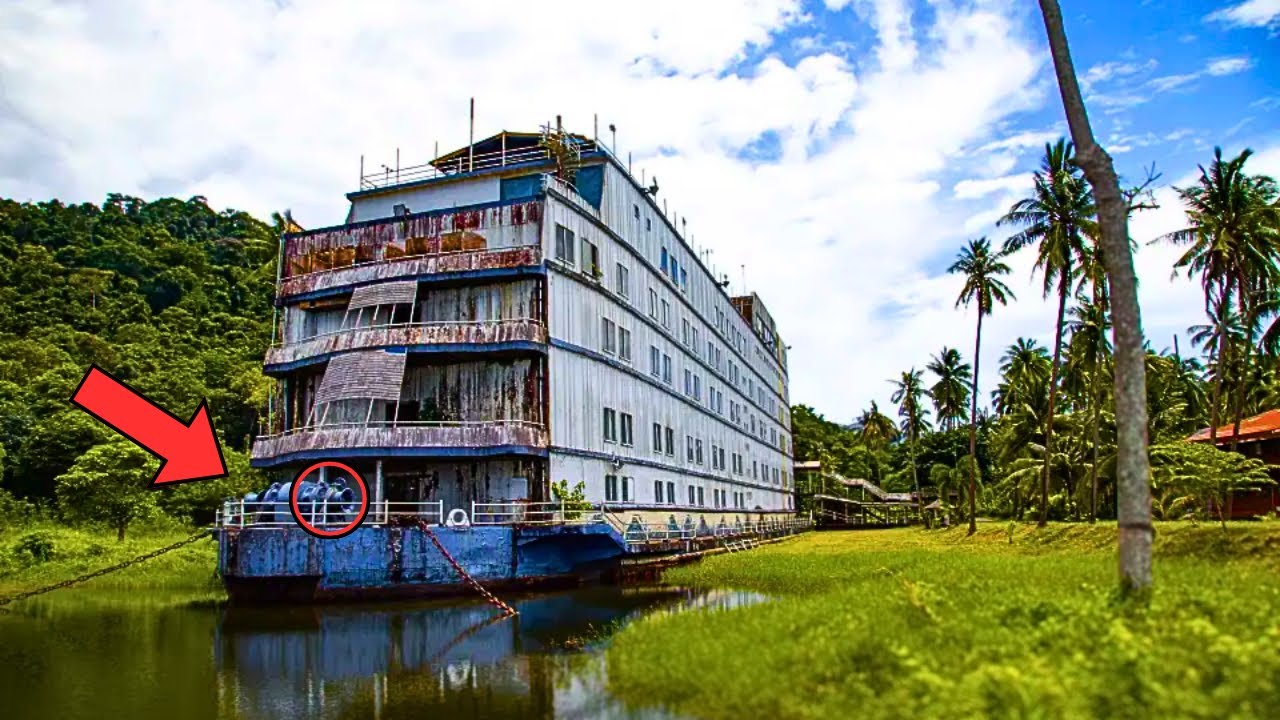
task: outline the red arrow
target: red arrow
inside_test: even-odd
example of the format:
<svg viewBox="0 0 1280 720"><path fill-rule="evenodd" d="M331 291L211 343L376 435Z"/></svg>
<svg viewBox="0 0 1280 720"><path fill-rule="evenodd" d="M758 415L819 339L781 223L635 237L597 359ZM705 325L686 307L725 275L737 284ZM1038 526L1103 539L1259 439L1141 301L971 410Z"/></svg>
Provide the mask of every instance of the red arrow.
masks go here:
<svg viewBox="0 0 1280 720"><path fill-rule="evenodd" d="M184 422L96 366L92 366L73 395L70 401L123 435L164 462L149 486L153 489L162 485L225 477L227 473L220 446L213 431L206 402L202 401L190 422Z"/></svg>

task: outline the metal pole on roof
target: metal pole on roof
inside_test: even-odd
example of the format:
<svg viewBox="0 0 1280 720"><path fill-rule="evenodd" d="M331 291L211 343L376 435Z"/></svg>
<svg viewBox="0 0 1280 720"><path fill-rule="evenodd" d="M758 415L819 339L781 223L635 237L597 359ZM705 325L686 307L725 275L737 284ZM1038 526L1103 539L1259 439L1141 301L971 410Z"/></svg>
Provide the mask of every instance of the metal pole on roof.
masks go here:
<svg viewBox="0 0 1280 720"><path fill-rule="evenodd" d="M598 143L598 114L593 113L593 142Z"/></svg>
<svg viewBox="0 0 1280 720"><path fill-rule="evenodd" d="M400 160L400 150L397 146L396 151L396 183L399 184Z"/></svg>
<svg viewBox="0 0 1280 720"><path fill-rule="evenodd" d="M359 175L358 188L363 189L364 170L364 157L361 153L360 160L360 171Z"/></svg>
<svg viewBox="0 0 1280 720"><path fill-rule="evenodd" d="M632 164L632 160L631 153L629 150L628 154L628 158L627 169L629 174L631 174Z"/></svg>
<svg viewBox="0 0 1280 720"><path fill-rule="evenodd" d="M470 118L469 133L468 156L468 171L474 171L474 134L475 112L475 101L473 96L470 100Z"/></svg>

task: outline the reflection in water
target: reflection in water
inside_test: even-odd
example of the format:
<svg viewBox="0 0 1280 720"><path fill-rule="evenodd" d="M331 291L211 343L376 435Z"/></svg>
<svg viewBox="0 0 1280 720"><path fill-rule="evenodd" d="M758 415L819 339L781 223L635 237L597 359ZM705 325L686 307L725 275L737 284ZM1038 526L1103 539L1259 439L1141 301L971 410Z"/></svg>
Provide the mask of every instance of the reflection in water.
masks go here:
<svg viewBox="0 0 1280 720"><path fill-rule="evenodd" d="M612 629L641 614L699 607L731 607L764 599L755 594L734 592L696 593L682 590L604 587L530 597L514 602L520 617L496 620L494 608L484 603L408 603L273 609L161 606L100 599L100 595L84 591L29 605L18 615L0 620L0 684L14 686L4 696L17 702L15 718L119 717L144 718L203 717L248 720L267 718L523 718L670 717L660 711L635 712L616 705L607 694L603 657L596 651Z"/></svg>

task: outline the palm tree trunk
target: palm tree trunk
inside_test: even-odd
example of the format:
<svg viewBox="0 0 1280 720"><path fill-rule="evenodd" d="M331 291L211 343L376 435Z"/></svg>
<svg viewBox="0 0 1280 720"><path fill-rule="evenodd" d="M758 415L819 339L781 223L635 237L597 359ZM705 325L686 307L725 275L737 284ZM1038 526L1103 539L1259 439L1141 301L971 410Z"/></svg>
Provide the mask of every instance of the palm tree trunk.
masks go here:
<svg viewBox="0 0 1280 720"><path fill-rule="evenodd" d="M1066 116L1077 151L1077 160L1094 191L1097 202L1101 245L1111 293L1115 360L1117 435L1118 553L1121 592L1141 600L1148 597L1152 582L1151 555L1154 531L1152 526L1144 347L1136 279L1127 225L1129 208L1121 192L1113 163L1094 138L1077 81L1057 0L1039 0Z"/></svg>
<svg viewBox="0 0 1280 720"><path fill-rule="evenodd" d="M1227 310L1230 300L1230 285L1225 282L1219 296L1217 326L1217 366L1214 375L1210 405L1211 422L1210 429L1210 443L1216 445L1218 427L1220 423L1220 406L1222 391L1223 377L1227 369L1227 359L1229 355L1230 345L1227 329Z"/></svg>
<svg viewBox="0 0 1280 720"><path fill-rule="evenodd" d="M1098 337L1094 347L1093 370L1093 376L1091 380L1091 394L1090 401L1092 412L1091 424L1092 440L1092 459L1090 471L1091 493L1090 513L1089 520L1090 524L1095 524L1097 517L1098 495L1098 466L1100 438L1100 386L1099 382L1102 372L1102 334L1105 324L1098 328ZM1101 309L1101 294L1098 282L1093 282L1093 296L1095 306ZM1105 309L1103 316L1105 321Z"/></svg>
<svg viewBox="0 0 1280 720"><path fill-rule="evenodd" d="M1043 527L1047 525L1048 515L1048 498L1053 448L1053 424L1055 413L1058 379L1060 366L1065 310L1070 282L1070 266L1062 269L1059 284L1059 298L1055 331L1054 353L1052 362L1045 432L1045 457L1041 488L1041 505L1038 526Z"/></svg>
<svg viewBox="0 0 1280 720"><path fill-rule="evenodd" d="M914 418L909 416L910 449L911 467L917 502L917 514L922 522L924 518L923 509L923 500L920 488L916 458L916 432ZM914 417L915 408L914 404L909 406L909 410Z"/></svg>
<svg viewBox="0 0 1280 720"><path fill-rule="evenodd" d="M1243 282L1238 282L1241 288L1238 299L1241 314L1244 324L1244 349L1235 392L1233 432L1231 441L1230 450L1235 453L1238 449L1240 430L1245 409L1245 392L1250 380L1250 365L1252 361L1253 337L1254 325L1256 321L1254 317L1254 303L1250 301L1248 293Z"/></svg>
<svg viewBox="0 0 1280 720"><path fill-rule="evenodd" d="M976 448L976 417L980 363L980 353L983 310L981 299L979 299L978 308L977 327L975 335L974 368L972 377L969 443L970 466L969 471L969 535L976 533L976 483L977 471ZM1015 514L1017 514L1017 501L1015 497Z"/></svg>

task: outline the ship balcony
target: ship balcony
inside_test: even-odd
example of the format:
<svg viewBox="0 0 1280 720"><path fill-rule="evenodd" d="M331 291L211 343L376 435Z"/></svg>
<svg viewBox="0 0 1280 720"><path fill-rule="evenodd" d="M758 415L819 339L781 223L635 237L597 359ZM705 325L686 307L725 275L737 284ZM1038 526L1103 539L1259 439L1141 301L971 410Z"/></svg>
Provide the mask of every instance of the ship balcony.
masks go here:
<svg viewBox="0 0 1280 720"><path fill-rule="evenodd" d="M349 328L325 333L269 348L266 355L264 371L269 374L287 372L302 366L323 362L335 354L362 349L406 348L411 352L459 353L471 352L544 351L548 339L547 328L541 321L529 317L498 320L401 323Z"/></svg>
<svg viewBox="0 0 1280 720"><path fill-rule="evenodd" d="M279 285L277 303L336 294L354 286L389 280L432 277L439 280L466 279L471 277L535 275L541 273L542 249L536 245L520 246L401 256L397 258L355 263L354 253L346 264L335 258L331 260L336 266L282 278Z"/></svg>
<svg viewBox="0 0 1280 720"><path fill-rule="evenodd" d="M251 453L251 464L255 467L272 467L298 461L368 457L424 457L428 458L518 456L545 456L548 443L547 429L544 424L523 420L495 420L455 422L401 421L377 423L332 423L295 428L279 434L260 436L254 442Z"/></svg>

